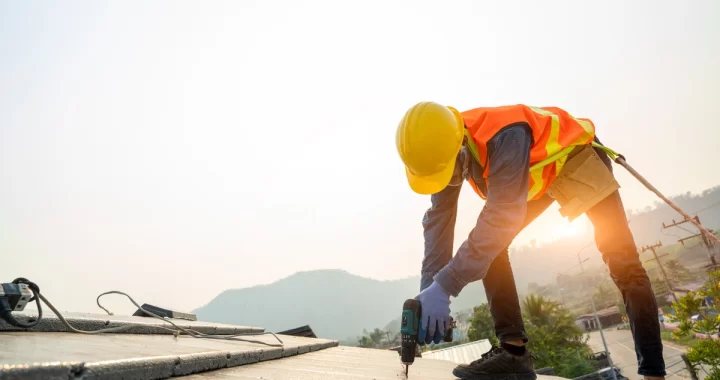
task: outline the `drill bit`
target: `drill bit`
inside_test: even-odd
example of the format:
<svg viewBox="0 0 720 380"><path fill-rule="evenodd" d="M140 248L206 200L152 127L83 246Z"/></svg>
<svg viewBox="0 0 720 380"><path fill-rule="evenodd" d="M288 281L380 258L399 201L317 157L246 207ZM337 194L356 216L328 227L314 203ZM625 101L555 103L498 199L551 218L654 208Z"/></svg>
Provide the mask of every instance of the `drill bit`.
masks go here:
<svg viewBox="0 0 720 380"><path fill-rule="evenodd" d="M404 366L406 367L405 371L406 379L408 375L409 366L407 365Z"/></svg>

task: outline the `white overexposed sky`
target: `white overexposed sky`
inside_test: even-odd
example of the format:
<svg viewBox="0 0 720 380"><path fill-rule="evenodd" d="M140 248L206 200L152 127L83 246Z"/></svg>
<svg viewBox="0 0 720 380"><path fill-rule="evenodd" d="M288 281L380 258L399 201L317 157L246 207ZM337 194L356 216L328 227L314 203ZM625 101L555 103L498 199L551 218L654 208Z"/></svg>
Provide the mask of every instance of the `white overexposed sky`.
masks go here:
<svg viewBox="0 0 720 380"><path fill-rule="evenodd" d="M407 108L419 100L433 100L462 109L515 103L561 106L576 116L592 118L604 143L625 154L630 163L667 194L698 191L720 184L717 168L720 110L720 4L717 0L669 1L353 1L0 1L0 283L22 276L35 280L61 310L95 311L94 295L114 288L132 293L138 300L188 310L205 303L222 290L272 282L300 270L339 268L367 277L393 279L419 274L423 248L421 219L430 199L410 191L394 143L395 127ZM556 237L573 230L553 208L518 238L516 244ZM456 238L458 244L470 230L483 204L467 186L463 191ZM656 199L618 167L626 208L643 208ZM131 311L123 299L109 302L120 310ZM581 218L580 229L591 227Z"/></svg>

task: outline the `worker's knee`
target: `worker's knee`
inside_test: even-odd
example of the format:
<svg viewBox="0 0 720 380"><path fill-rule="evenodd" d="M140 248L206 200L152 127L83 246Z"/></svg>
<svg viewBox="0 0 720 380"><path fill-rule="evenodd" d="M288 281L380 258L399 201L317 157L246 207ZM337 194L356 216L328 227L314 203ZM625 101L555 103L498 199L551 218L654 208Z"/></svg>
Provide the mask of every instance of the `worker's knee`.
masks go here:
<svg viewBox="0 0 720 380"><path fill-rule="evenodd" d="M623 289L631 287L642 286L649 286L649 279L646 271L641 262L638 253L628 254L614 255L606 259L607 264L612 278L619 288Z"/></svg>

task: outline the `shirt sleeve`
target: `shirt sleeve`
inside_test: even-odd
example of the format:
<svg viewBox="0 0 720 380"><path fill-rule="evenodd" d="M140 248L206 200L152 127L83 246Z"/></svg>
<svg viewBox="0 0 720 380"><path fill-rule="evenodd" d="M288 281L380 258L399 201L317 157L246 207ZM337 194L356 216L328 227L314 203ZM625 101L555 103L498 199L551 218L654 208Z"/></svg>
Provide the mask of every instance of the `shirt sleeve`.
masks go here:
<svg viewBox="0 0 720 380"><path fill-rule="evenodd" d="M532 137L528 127L524 125L518 125L501 130L488 144L488 160L490 167L488 178L488 190L486 202L477 220L476 225L450 262L435 275L434 279L447 292L456 297L467 284L484 278L490 265L496 256L510 244L516 235L522 228L526 214L529 177L529 160Z"/></svg>
<svg viewBox="0 0 720 380"><path fill-rule="evenodd" d="M433 277L450 262L453 254L454 230L457 212L458 199L462 184L462 177L463 168L458 166L464 162L464 154L462 151L456 162L456 170L451 180L451 184L441 191L431 195L431 206L425 213L422 221L425 245L424 246L424 258L422 263L420 292L433 283Z"/></svg>

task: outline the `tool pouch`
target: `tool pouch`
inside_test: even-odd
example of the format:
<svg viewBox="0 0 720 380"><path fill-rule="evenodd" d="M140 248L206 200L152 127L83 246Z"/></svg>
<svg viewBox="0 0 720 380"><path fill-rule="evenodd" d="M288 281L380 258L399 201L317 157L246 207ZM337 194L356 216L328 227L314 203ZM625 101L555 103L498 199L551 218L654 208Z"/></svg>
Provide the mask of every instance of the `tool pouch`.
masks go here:
<svg viewBox="0 0 720 380"><path fill-rule="evenodd" d="M612 173L591 145L585 145L572 151L559 174L548 189L548 195L557 201L560 206L560 213L571 221L581 215L620 188Z"/></svg>

